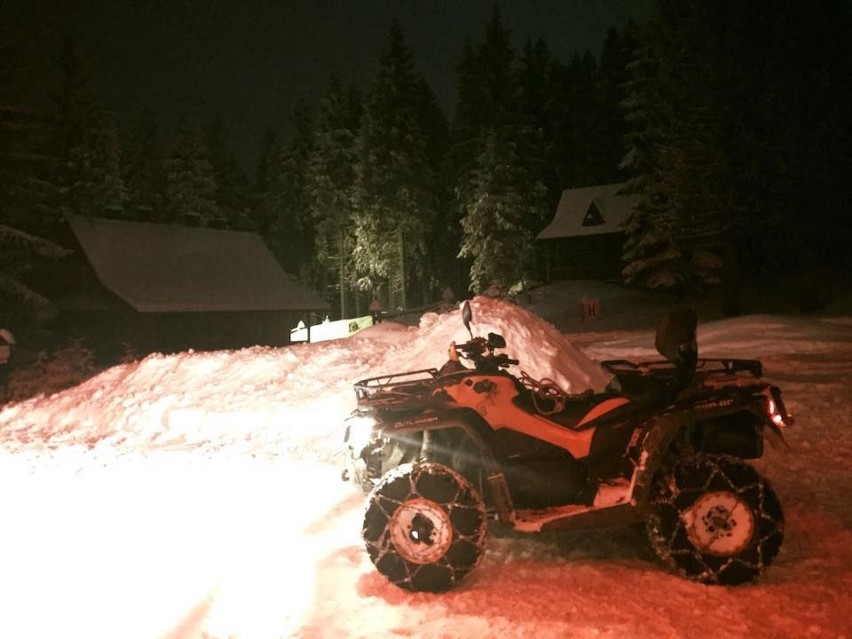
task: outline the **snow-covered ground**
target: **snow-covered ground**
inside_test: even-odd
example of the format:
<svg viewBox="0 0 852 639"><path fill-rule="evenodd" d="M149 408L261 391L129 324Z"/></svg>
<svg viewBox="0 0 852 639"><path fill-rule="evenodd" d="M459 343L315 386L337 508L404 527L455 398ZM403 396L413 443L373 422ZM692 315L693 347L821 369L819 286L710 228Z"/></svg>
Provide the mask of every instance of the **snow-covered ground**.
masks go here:
<svg viewBox="0 0 852 639"><path fill-rule="evenodd" d="M340 422L355 404L351 383L366 376L442 364L449 342L467 336L457 313L424 315L418 327L385 322L344 340L228 352L155 355L110 369L68 391L0 407L0 637L15 639L144 639L421 637L426 638L705 637L852 637L852 425L850 419L852 372L852 316L817 319L757 316L699 323L699 342L702 355L761 357L769 380L779 384L798 424L787 432L790 451L769 449L758 465L771 480L787 509L786 540L776 561L757 584L732 589L690 583L664 571L647 550L640 528L526 536L493 528L485 559L460 589L439 595L405 592L388 583L371 565L359 541L363 496L340 478ZM646 322L631 330L600 324L564 334L528 310L499 300L474 299L475 333L495 330L508 338L508 352L534 377L548 376L575 392L607 382L594 360L622 358L654 359L652 332Z"/></svg>

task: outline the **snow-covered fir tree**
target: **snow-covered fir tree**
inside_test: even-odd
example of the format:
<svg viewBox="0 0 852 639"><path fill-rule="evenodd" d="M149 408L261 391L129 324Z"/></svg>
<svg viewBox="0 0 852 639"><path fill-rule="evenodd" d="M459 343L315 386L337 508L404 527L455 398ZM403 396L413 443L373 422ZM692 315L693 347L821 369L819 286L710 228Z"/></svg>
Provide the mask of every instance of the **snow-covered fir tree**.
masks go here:
<svg viewBox="0 0 852 639"><path fill-rule="evenodd" d="M126 200L126 191L121 175L118 131L111 116L101 115L86 134L84 142L70 150L69 159L73 174L73 181L69 185L66 202L72 211L85 216L119 218L124 217L124 207Z"/></svg>
<svg viewBox="0 0 852 639"><path fill-rule="evenodd" d="M628 150L622 165L630 176L623 193L639 195L640 199L627 223L623 257L625 264L623 275L626 284L650 288L670 288L680 285L686 278L683 256L674 241L675 216L670 204L670 197L661 150L669 135L669 124L673 116L673 108L664 93L664 86L668 81L666 66L658 42L649 41L639 48L635 59L630 66L632 76L625 105L630 130L627 139Z"/></svg>
<svg viewBox="0 0 852 639"><path fill-rule="evenodd" d="M208 151L217 187L216 192L216 202L222 218L222 226L233 229L247 229L252 226L248 212L249 208L249 181L245 172L228 146L227 131L221 117L217 115L204 132L205 145Z"/></svg>
<svg viewBox="0 0 852 639"><path fill-rule="evenodd" d="M587 133L595 138L597 142L599 164L595 180L598 184L620 182L625 176L620 166L625 153L625 137L628 131L623 104L627 96L629 77L628 67L633 59L637 45L636 36L639 26L631 21L621 31L612 26L607 32L596 68L593 106L595 114L594 125Z"/></svg>
<svg viewBox="0 0 852 639"><path fill-rule="evenodd" d="M435 174L430 162L430 145L425 132L423 100L435 97L426 94L427 86L415 68L414 60L398 22L393 21L379 61L379 67L366 102L358 143L359 159L355 193L355 262L361 289L368 291L384 287L389 306L406 308L409 289L424 278L427 255L426 235L435 217L437 194Z"/></svg>
<svg viewBox="0 0 852 639"><path fill-rule="evenodd" d="M454 179L457 204L468 201L465 191L470 181L470 173L474 171L488 135L495 129L506 126L518 126L520 122L520 95L515 66L516 58L511 45L511 32L504 26L499 8L495 7L489 21L486 25L484 42L474 45L470 40L466 41L461 62L457 65L458 86L455 116L451 128L451 144L448 159L451 174Z"/></svg>
<svg viewBox="0 0 852 639"><path fill-rule="evenodd" d="M0 24L0 327L15 328L32 325L32 320L53 315L52 303L31 280L31 273L46 261L59 259L68 255L68 251L50 240L61 225L61 215L56 206L61 200L62 188L57 177L62 162L53 144L56 134L56 119L51 112L21 89L34 83L33 68L29 63L29 53L19 34L10 32L5 24Z"/></svg>
<svg viewBox="0 0 852 639"><path fill-rule="evenodd" d="M565 157L556 143L559 139L554 134L552 125L561 106L553 97L555 89L555 79L559 65L544 40L538 39L534 41L527 40L522 51L517 72L519 96L520 121L527 130L527 145L524 153L527 157L529 170L540 176L548 191L548 204L554 207L566 184L562 178L557 176L556 168L560 163L560 156Z"/></svg>
<svg viewBox="0 0 852 639"><path fill-rule="evenodd" d="M167 214L165 207L165 178L163 154L157 139L158 129L153 110L146 106L140 112L129 133L122 157L122 173L127 195L126 218L142 221L158 221L164 219Z"/></svg>
<svg viewBox="0 0 852 639"><path fill-rule="evenodd" d="M253 225L269 245L271 236L276 208L272 196L272 187L276 179L276 169L281 150L281 143L278 135L269 127L262 136L257 165L255 171L255 178L252 188L252 206L250 212Z"/></svg>
<svg viewBox="0 0 852 639"><path fill-rule="evenodd" d="M306 283L314 280L313 247L314 228L311 221L307 188L308 161L313 144L314 116L305 103L299 102L292 109L289 120L289 135L285 143L279 143L273 138L269 139L261 175L265 189L258 192L258 212L265 231L265 240L285 269Z"/></svg>
<svg viewBox="0 0 852 639"><path fill-rule="evenodd" d="M315 233L315 257L323 272L324 288L337 288L339 315L346 318L350 310L347 306L349 289L354 287L354 271L351 254L354 248L353 192L358 154L357 137L360 124L362 105L360 94L352 88L346 89L336 77L332 77L327 90L321 102L314 133L314 142L308 162L307 183L308 204Z"/></svg>
<svg viewBox="0 0 852 639"><path fill-rule="evenodd" d="M200 129L187 118L183 118L179 128L177 138L166 165L168 222L207 227L218 223L221 213L216 203L216 183L212 165Z"/></svg>
<svg viewBox="0 0 852 639"><path fill-rule="evenodd" d="M843 200L850 192L848 177L833 158L852 155L852 122L839 106L850 93L849 73L842 72L838 44L852 35L852 18L843 3L781 5L767 0L750 3L722 2L695 6L660 0L653 20L643 30L628 104L631 128L627 158L631 175L629 190L642 196L625 248L627 280L641 285L676 284L689 292L720 281L728 291L726 305L737 310L753 285L773 286L792 277L809 285L799 285L797 294L809 297L823 280L814 264L848 264L848 225L840 222ZM674 277L659 276L665 270Z"/></svg>
<svg viewBox="0 0 852 639"><path fill-rule="evenodd" d="M112 118L96 106L79 48L74 42L69 42L63 51L62 66L62 86L57 101L57 136L55 147L62 162L61 184L63 189L62 208L76 214L92 217L121 217L126 196L120 169L120 150L117 128Z"/></svg>
<svg viewBox="0 0 852 639"><path fill-rule="evenodd" d="M457 67L457 95L456 108L451 130L447 166L453 184L451 205L458 231L458 257L462 258L467 272L466 287L483 291L474 281L472 259L480 230L477 226L487 214L487 208L479 208L471 218L469 208L481 194L477 192L477 183L482 181L482 163L487 145L496 141L492 138L493 132L505 127L514 127L520 124L520 94L515 66L516 58L511 42L511 31L504 25L499 8L495 6L485 27L484 40L476 45L469 39L465 41L462 58Z"/></svg>
<svg viewBox="0 0 852 639"><path fill-rule="evenodd" d="M56 177L60 164L60 159L52 148L55 120L48 110L22 103L4 91L4 85L12 80L3 77L14 71L0 67L0 223L39 235L51 232L55 229L59 214L55 207L61 196L61 187ZM14 59L0 56L3 60Z"/></svg>
<svg viewBox="0 0 852 639"><path fill-rule="evenodd" d="M507 288L529 277L532 271L532 234L528 220L540 218L545 192L543 185L526 172L510 127L505 127L501 130L495 130L485 137L485 143L472 177L462 220L463 238L459 256L471 259L470 278L470 291L483 294L493 282Z"/></svg>
<svg viewBox="0 0 852 639"><path fill-rule="evenodd" d="M0 320L7 323L12 316L29 316L38 319L45 319L53 316L55 310L52 301L28 282L27 275L40 261L61 259L70 255L70 251L52 242L12 227L0 224L0 309Z"/></svg>

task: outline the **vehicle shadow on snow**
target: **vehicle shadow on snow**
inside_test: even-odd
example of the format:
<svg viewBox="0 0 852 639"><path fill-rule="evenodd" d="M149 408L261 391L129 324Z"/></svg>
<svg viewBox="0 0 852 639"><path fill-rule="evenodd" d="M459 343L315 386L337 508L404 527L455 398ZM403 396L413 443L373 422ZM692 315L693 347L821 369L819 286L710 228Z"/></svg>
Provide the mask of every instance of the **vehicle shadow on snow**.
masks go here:
<svg viewBox="0 0 852 639"><path fill-rule="evenodd" d="M358 578L358 594L362 597L378 597L393 605L410 603L418 597L441 597L451 601L455 593L482 592L519 587L527 588L530 582L540 581L534 575L569 573L576 574L604 571L638 575L662 571L647 543L643 526L623 526L604 531L524 533L496 527L489 531L488 545L479 566L455 589L443 594L411 593L395 586L372 567Z"/></svg>
<svg viewBox="0 0 852 639"><path fill-rule="evenodd" d="M637 547L628 532L624 541L611 541L606 544L594 544L574 534L570 535L577 543L566 552L555 538L544 541L530 536L492 539L481 563L457 588L444 593L412 593L396 587L375 570L362 573L357 579L357 594L362 599L375 598L396 609L404 608L410 611L406 616L410 624L450 623L449 619L481 618L494 620L497 628L511 628L515 636L529 636L533 629L563 627L569 628L629 627L635 620L640 603L629 603L636 593L657 589L689 591L703 586L686 582L673 575L659 577L659 567L638 558Z"/></svg>
<svg viewBox="0 0 852 639"><path fill-rule="evenodd" d="M635 524L585 531L562 531L542 532L531 534L495 526L489 531L490 537L488 550L495 555L503 545L515 556L529 555L538 558L572 561L587 559L604 560L636 559L654 563L655 557L648 543L643 524Z"/></svg>

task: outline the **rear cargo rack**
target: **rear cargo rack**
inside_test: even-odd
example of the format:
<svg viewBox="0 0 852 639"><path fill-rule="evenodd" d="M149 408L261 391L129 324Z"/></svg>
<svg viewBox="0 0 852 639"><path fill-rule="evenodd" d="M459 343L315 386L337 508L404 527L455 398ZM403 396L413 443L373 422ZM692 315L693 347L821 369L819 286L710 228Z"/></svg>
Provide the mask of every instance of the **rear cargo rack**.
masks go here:
<svg viewBox="0 0 852 639"><path fill-rule="evenodd" d="M697 361L696 374L702 376L722 373L728 375L734 375L742 372L749 373L758 379L763 375L762 364L759 360L753 360L729 358L702 358ZM613 374L660 375L665 376L674 375L676 368L675 363L665 360L650 361L635 363L628 360L607 360L600 363L606 370Z"/></svg>
<svg viewBox="0 0 852 639"><path fill-rule="evenodd" d="M729 358L711 358L698 360L697 372L702 374L723 373L729 375L734 375L738 373L745 372L750 374L757 378L762 377L763 371L762 363L758 360L739 359Z"/></svg>
<svg viewBox="0 0 852 639"><path fill-rule="evenodd" d="M436 385L439 373L436 368L431 368L369 378L358 381L354 385L356 396L359 406L382 407L391 408L414 407L420 402L427 403Z"/></svg>

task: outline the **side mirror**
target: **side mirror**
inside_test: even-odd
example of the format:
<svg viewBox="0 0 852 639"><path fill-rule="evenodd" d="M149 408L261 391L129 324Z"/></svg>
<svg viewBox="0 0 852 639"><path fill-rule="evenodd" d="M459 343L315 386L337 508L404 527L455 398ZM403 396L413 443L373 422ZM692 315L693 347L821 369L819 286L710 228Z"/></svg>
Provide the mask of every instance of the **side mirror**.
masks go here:
<svg viewBox="0 0 852 639"><path fill-rule="evenodd" d="M473 337L471 328L472 314L472 310L468 300L465 300L461 306L462 320L464 324L471 336L471 338Z"/></svg>

